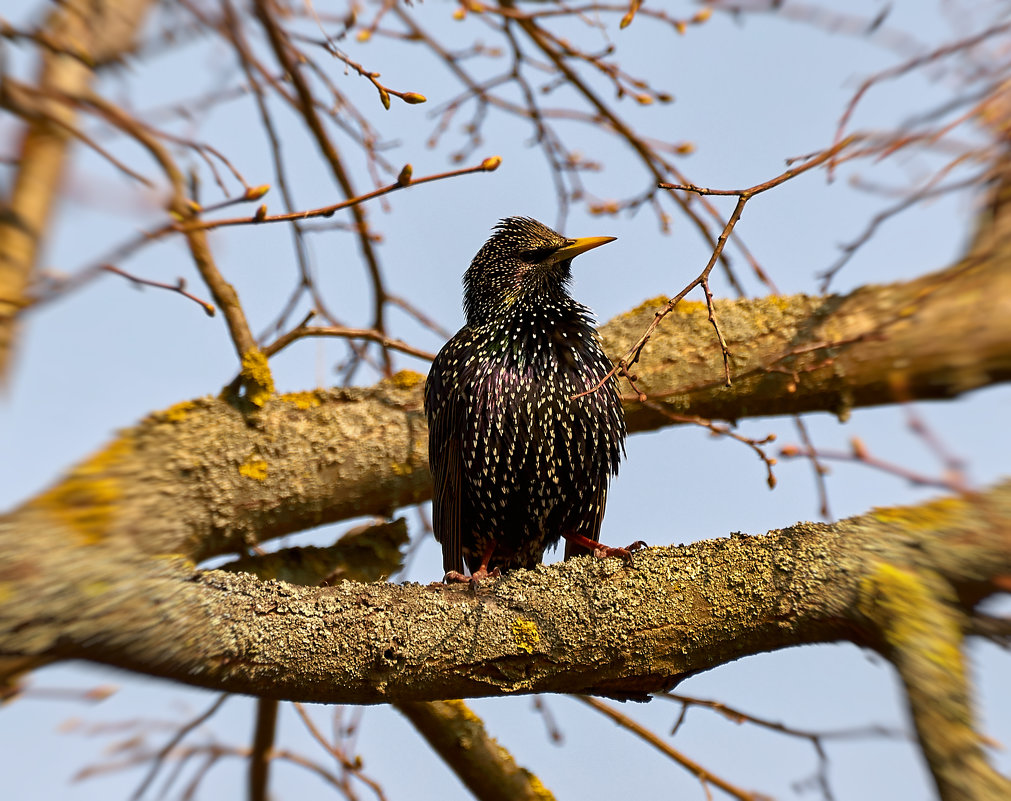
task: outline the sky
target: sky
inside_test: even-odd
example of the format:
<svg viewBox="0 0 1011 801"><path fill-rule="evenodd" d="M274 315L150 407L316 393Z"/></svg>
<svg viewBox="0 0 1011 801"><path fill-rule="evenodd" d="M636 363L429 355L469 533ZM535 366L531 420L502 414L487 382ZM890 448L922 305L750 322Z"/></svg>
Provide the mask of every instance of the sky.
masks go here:
<svg viewBox="0 0 1011 801"><path fill-rule="evenodd" d="M623 31L582 35L598 49L612 42L624 69L674 93L675 102L644 107L612 99L613 105L654 135L695 145L678 164L695 183L724 189L748 186L780 174L787 160L830 144L842 110L864 78L908 56L901 30L928 48L976 29L988 2L972 14L955 14L952 3L897 2L875 37L831 33L812 23L831 11L873 20L884 3L835 1L816 6L785 2L782 15L720 15L680 36L638 20ZM177 401L217 392L235 373L235 356L222 323L173 293L137 289L110 275L32 314L26 326L11 386L0 412L0 509L10 508L40 490L122 428ZM601 539L614 545L638 538L659 545L768 530L819 516L811 469L803 461L780 463L776 490L766 488L764 467L746 447L682 426L629 438L628 457L611 491ZM144 773L134 768L71 784L79 769L117 759L108 746L133 733L129 721L159 721L149 741L157 749L172 729L211 704L215 695L94 666L73 664L44 669L31 679L36 691L0 711L0 746L11 799L128 797ZM559 213L543 157L530 143L529 125L493 114L484 127L484 142L464 164L501 154L500 170L408 189L368 208L389 285L452 332L462 323L460 276L498 218L521 213L558 225ZM884 660L853 645L804 647L742 660L685 681L677 690L808 731L828 732L874 725L909 733L895 674ZM544 698L564 737L556 746L530 697L473 702L492 734L561 797L706 797L695 778L571 698ZM844 169L833 183L815 171L751 201L736 230L783 291L818 293L818 275L891 199L862 190L853 181L894 185L931 165L914 157ZM617 235L618 241L576 262L573 292L604 321L648 298L674 294L700 271L710 252L684 217L664 236L650 210L604 218L575 208L563 224L567 236ZM670 743L731 782L780 798L819 798L808 782L818 763L811 744L694 709ZM45 268L68 273L98 257L127 234L162 218L158 193L137 190L89 152L77 152ZM890 220L849 262L831 288L836 291L919 276L957 259L971 227L977 199L964 194L944 197ZM396 165L411 162L416 177L448 169L447 153L465 138L454 125L440 149L424 146L436 122L428 112L454 96L441 69L376 36L371 42L343 41L351 57L381 72L388 86L429 96L422 107L397 103L373 120L399 146L385 154ZM396 711L378 706L362 713L356 743L367 773L381 781L389 799L469 797ZM837 799L933 799L934 791L908 736L829 740L831 786ZM240 294L255 331L267 327L296 280L289 233L278 226L219 233L211 239L221 268ZM992 423L1006 409L1011 389L997 386L952 403L917 404L916 410L968 464L972 484L984 487L1006 473L1011 434ZM198 40L102 84L143 110L193 95L193 86L227 86L236 79L229 56ZM937 475L943 469L908 427L905 409L857 410L845 424L827 413L805 418L818 447L837 450L858 436L879 456ZM370 323L366 278L347 232L313 233L310 255L326 300L349 325ZM851 127L880 131L949 96L958 73L932 70L876 87L860 103ZM924 499L934 493L865 467L834 463L828 484L833 518ZM253 110L236 102L216 111L199 127L199 137L223 149L254 185L275 182ZM998 742L1011 742L1011 691L1007 686L1008 657L985 643L968 647L985 732ZM299 342L271 363L282 392L331 385L345 352L339 342ZM586 179L600 198L617 197L645 186L629 154L596 131L572 126L570 132L588 157L608 165ZM303 133L288 122L282 133L299 207L335 203L337 193ZM199 283L178 241L154 246L124 267L165 282L182 275L199 295ZM250 738L253 703L234 697L196 739L245 745ZM454 22L450 2L417 5L422 24L463 48L481 21ZM242 797L245 765L234 758L209 771L198 798ZM324 796L325 784L297 766L279 765L272 785L275 798ZM621 709L663 735L670 731L679 709L657 700ZM290 708L283 707L278 743L324 761ZM769 418L741 422L741 434L797 442L791 420ZM434 352L442 338L391 312L391 333ZM411 580L430 581L441 577L439 547L428 538L412 565ZM358 103L376 105L374 89L335 63L331 77ZM118 691L98 704L45 697L44 689L87 689L114 684ZM38 5L16 0L2 14L16 24L36 17ZM329 541L344 525L285 540L285 545ZM28 49L4 44L10 69L27 70ZM0 117L0 153L11 152L11 120ZM126 146L116 152L153 174L142 154ZM748 294L764 293L737 258ZM313 716L328 731L333 711L317 706ZM425 362L398 356L396 365L424 372ZM689 17L699 6L671 2L674 15ZM1007 750L992 753L996 765L1011 773ZM712 284L717 296L734 295L719 275ZM417 513L407 510L411 533L419 533ZM355 380L369 384L376 378L363 369ZM715 203L729 216L734 200ZM139 76L144 93L128 88ZM358 186L372 187L359 169Z"/></svg>

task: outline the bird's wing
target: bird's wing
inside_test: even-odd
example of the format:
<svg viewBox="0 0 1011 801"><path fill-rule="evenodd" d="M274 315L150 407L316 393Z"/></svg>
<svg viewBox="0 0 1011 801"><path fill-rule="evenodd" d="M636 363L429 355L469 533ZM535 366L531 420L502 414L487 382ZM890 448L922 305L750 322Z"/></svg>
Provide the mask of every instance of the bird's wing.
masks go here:
<svg viewBox="0 0 1011 801"><path fill-rule="evenodd" d="M438 377L437 362L430 373L426 388L426 406L429 424L429 458L434 484L433 507L433 526L435 537L442 547L444 570L463 572L463 563L461 549L462 467L461 449L462 399L455 387L447 385Z"/></svg>
<svg viewBox="0 0 1011 801"><path fill-rule="evenodd" d="M462 474L459 442L454 440L446 444L440 467L435 476L435 493L433 501L433 525L436 538L442 545L444 571L463 572L463 564L461 546L461 511L462 501L461 480Z"/></svg>
<svg viewBox="0 0 1011 801"><path fill-rule="evenodd" d="M596 508L589 519L587 526L578 532L594 542L598 542L607 496L607 483L603 482L595 494L592 502ZM573 556L593 555L589 549L574 543L566 538L564 558L567 559Z"/></svg>

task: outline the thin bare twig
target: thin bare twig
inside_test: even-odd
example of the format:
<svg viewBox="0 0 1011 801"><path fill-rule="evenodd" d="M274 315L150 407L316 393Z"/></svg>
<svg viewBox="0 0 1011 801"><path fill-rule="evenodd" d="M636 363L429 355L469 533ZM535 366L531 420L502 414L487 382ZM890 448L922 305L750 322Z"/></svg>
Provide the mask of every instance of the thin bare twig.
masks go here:
<svg viewBox="0 0 1011 801"><path fill-rule="evenodd" d="M860 438L854 436L851 440L851 451L824 449L813 449L791 445L782 447L779 455L783 458L792 458L803 457L824 460L850 462L862 464L903 479L916 486L932 487L960 493L964 493L970 491L959 476L946 475L941 477L933 477L892 462L873 456Z"/></svg>
<svg viewBox="0 0 1011 801"><path fill-rule="evenodd" d="M113 265L105 264L100 267L104 271L119 275L129 280L138 286L149 286L175 292L191 300L201 306L207 315L213 317L216 312L214 305L199 298L186 290L186 281L180 276L174 285L142 278L129 273Z"/></svg>
<svg viewBox="0 0 1011 801"><path fill-rule="evenodd" d="M726 195L739 197L736 206L719 237L709 261L701 273L676 295L669 300L666 306L656 312L650 324L637 341L626 352L615 367L593 388L572 397L574 399L596 391L617 374L635 380L628 371L639 360L642 350L659 324L691 290L701 285L705 293L709 320L718 336L724 361L725 385L731 386L729 363L730 355L729 349L719 329L712 303L712 296L708 288L708 278L743 211L745 205L750 198L775 187L825 162L855 142L858 137L850 137L831 148L813 156L796 167L792 167L780 175L763 183L746 189L734 190L717 190L699 187L692 184L659 184L660 188L687 191L703 195ZM644 393L639 392L640 400L645 400Z"/></svg>
<svg viewBox="0 0 1011 801"><path fill-rule="evenodd" d="M907 738L908 734L901 730L880 726L859 727L834 731L816 732L799 729L749 714L720 702L681 695L669 691L656 697L682 704L681 709L671 731L671 737L677 733L686 720L687 712L692 707L708 709L716 712L736 724L748 723L792 737L808 740L818 756L818 769L813 779L820 788L825 798L830 801L834 798L829 781L828 769L829 765L828 755L824 747L824 740L854 739L868 737Z"/></svg>
<svg viewBox="0 0 1011 801"><path fill-rule="evenodd" d="M435 354L416 348L401 340L389 337L376 329L365 329L336 326L308 326L304 320L299 326L278 338L262 350L269 358L297 340L308 337L332 337L362 340L379 344L385 349L395 350L428 361L434 361Z"/></svg>
<svg viewBox="0 0 1011 801"><path fill-rule="evenodd" d="M810 454L809 458L815 478L819 499L819 514L827 520L830 516L830 512L826 481L826 476L828 472L828 468L824 466L818 456L805 422L798 414L793 416L795 426L806 450Z"/></svg>
<svg viewBox="0 0 1011 801"><path fill-rule="evenodd" d="M574 695L572 697L591 707L649 744L696 776L703 786L713 785L739 801L758 801L767 798L759 794L743 790L714 774L670 746L654 733L610 705L590 696Z"/></svg>
<svg viewBox="0 0 1011 801"><path fill-rule="evenodd" d="M179 728L171 739L152 757L150 770L131 796L131 801L137 801L142 797L161 769L168 757L189 734L216 714L227 700L232 696L228 694L221 694L213 704L203 713Z"/></svg>

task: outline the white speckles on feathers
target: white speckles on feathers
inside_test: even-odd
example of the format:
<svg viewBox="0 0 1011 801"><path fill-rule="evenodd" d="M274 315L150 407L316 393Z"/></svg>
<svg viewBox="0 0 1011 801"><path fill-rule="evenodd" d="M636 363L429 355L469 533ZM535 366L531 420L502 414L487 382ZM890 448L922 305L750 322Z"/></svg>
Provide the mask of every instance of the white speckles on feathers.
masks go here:
<svg viewBox="0 0 1011 801"><path fill-rule="evenodd" d="M541 261L568 241L541 224L523 217L504 220L475 258L465 277L466 324L437 355L426 384L426 408L430 432L430 458L436 489L432 515L436 536L443 544L445 570L462 570L463 560L474 571L490 542L496 543L490 567L533 567L566 530L597 540L609 478L618 471L625 434L624 417L613 379L593 393L572 401L572 396L595 387L612 368L598 342L591 312L568 295L570 261L546 265Z"/></svg>

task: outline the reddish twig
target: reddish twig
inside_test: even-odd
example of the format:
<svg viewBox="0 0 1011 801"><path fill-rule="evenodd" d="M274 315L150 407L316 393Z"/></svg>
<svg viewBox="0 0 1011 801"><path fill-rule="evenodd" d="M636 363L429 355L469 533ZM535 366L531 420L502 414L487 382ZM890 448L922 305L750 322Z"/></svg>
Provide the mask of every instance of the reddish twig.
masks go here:
<svg viewBox="0 0 1011 801"><path fill-rule="evenodd" d="M299 703L293 703L293 707L312 738L329 754L336 760L343 770L350 774L370 788L380 801L385 801L386 797L380 785L372 779L362 773L358 760L349 758L343 750L327 740L308 714L303 704Z"/></svg>
<svg viewBox="0 0 1011 801"><path fill-rule="evenodd" d="M863 81L852 97L838 123L833 143L834 148L842 142L846 127L861 99L875 84L902 76L920 67L958 52L970 49L992 37L1011 29L1011 23L1003 23L989 28L975 35L950 43L924 54L911 58L900 64L879 72ZM836 163L832 161L827 169L831 179Z"/></svg>
<svg viewBox="0 0 1011 801"><path fill-rule="evenodd" d="M689 771L700 781L708 794L708 785L713 785L739 801L759 801L764 796L743 790L712 773L670 746L654 733L611 706L593 697L575 694L573 697L606 716L621 727L634 734Z"/></svg>
<svg viewBox="0 0 1011 801"><path fill-rule="evenodd" d="M630 347L616 365L597 385L586 392L572 397L577 398L596 391L615 375L629 376L628 369L638 362L643 348L659 324L691 290L702 285L705 294L709 319L717 333L723 355L726 387L732 385L729 366L730 354L728 346L719 329L708 285L708 278L743 211L745 205L750 198L775 187L823 163L856 141L858 137L850 137L831 148L810 158L796 167L792 167L780 175L763 183L746 189L732 190L717 190L699 187L692 184L660 184L660 188L687 191L703 195L737 196L738 200L734 210L719 237L709 261L701 273L680 292L669 300L665 307L656 312L650 324L634 345ZM641 400L643 394L637 390Z"/></svg>
<svg viewBox="0 0 1011 801"><path fill-rule="evenodd" d="M248 217L233 218L218 220L196 220L179 223L171 223L154 232L155 237L173 231L185 232L193 230L208 230L239 225L264 224L297 221L318 217L328 218L336 212L408 187L480 172L492 172L500 166L502 159L497 156L490 156L477 165L416 178L409 177L406 181L399 180L371 191L337 203L309 210L273 215L256 213Z"/></svg>
<svg viewBox="0 0 1011 801"><path fill-rule="evenodd" d="M262 349L264 354L269 357L274 355L295 341L307 337L332 337L362 340L379 344L385 349L397 351L428 361L434 361L435 354L416 348L401 340L390 337L374 329L364 329L339 326L308 326L304 320L299 326L283 335Z"/></svg>
<svg viewBox="0 0 1011 801"><path fill-rule="evenodd" d="M830 515L827 487L825 478L828 472L828 468L824 466L818 457L804 420L798 415L793 416L795 426L806 450L810 454L809 458L814 474L819 497L819 512L822 518L828 519Z"/></svg>
<svg viewBox="0 0 1011 801"><path fill-rule="evenodd" d="M717 423L712 420L692 415L682 415L670 411L661 404L645 400L644 405L652 409L673 422L696 425L707 429L715 436L728 437L747 446L758 456L765 466L767 474L767 484L770 489L774 489L777 483L773 470L778 460L766 454L762 447L775 441L776 435L771 433L762 439L750 438L733 431L729 424Z"/></svg>
<svg viewBox="0 0 1011 801"><path fill-rule="evenodd" d="M228 694L221 694L213 704L203 713L182 726L180 726L172 738L160 750L150 757L151 766L146 776L131 796L132 801L137 801L142 797L161 769L168 757L189 734L216 714L227 700L232 697Z"/></svg>
<svg viewBox="0 0 1011 801"><path fill-rule="evenodd" d="M564 736L547 703L544 696L538 695L533 696L533 708L540 716L545 726L548 736L552 742L557 745L562 745L564 742Z"/></svg>
<svg viewBox="0 0 1011 801"><path fill-rule="evenodd" d="M943 465L947 476L955 483L965 488L966 484L965 472L967 465L966 461L948 449L939 436L913 406L906 405L907 423L911 431L921 439Z"/></svg>
<svg viewBox="0 0 1011 801"><path fill-rule="evenodd" d="M107 272L119 275L129 280L139 287L149 286L175 292L191 300L201 306L207 315L213 317L216 312L214 305L197 297L186 290L185 278L179 277L174 285L142 278L131 274L113 265L103 264L100 269Z"/></svg>
<svg viewBox="0 0 1011 801"><path fill-rule="evenodd" d="M784 446L780 451L781 458L795 458L800 457L858 463L888 473L905 480L916 486L932 487L960 493L968 492L968 489L959 477L932 477L873 456L860 438L852 437L850 451L815 449L793 445Z"/></svg>
<svg viewBox="0 0 1011 801"><path fill-rule="evenodd" d="M828 774L828 756L824 746L824 740L853 739L872 736L894 738L909 736L905 732L880 726L871 726L835 731L815 732L793 728L781 723L754 716L720 702L671 693L658 694L658 697L681 704L681 710L671 730L671 736L674 736L685 722L688 709L694 707L706 709L716 712L736 724L748 723L792 737L808 740L817 754L819 766L814 778L826 799L833 799Z"/></svg>

